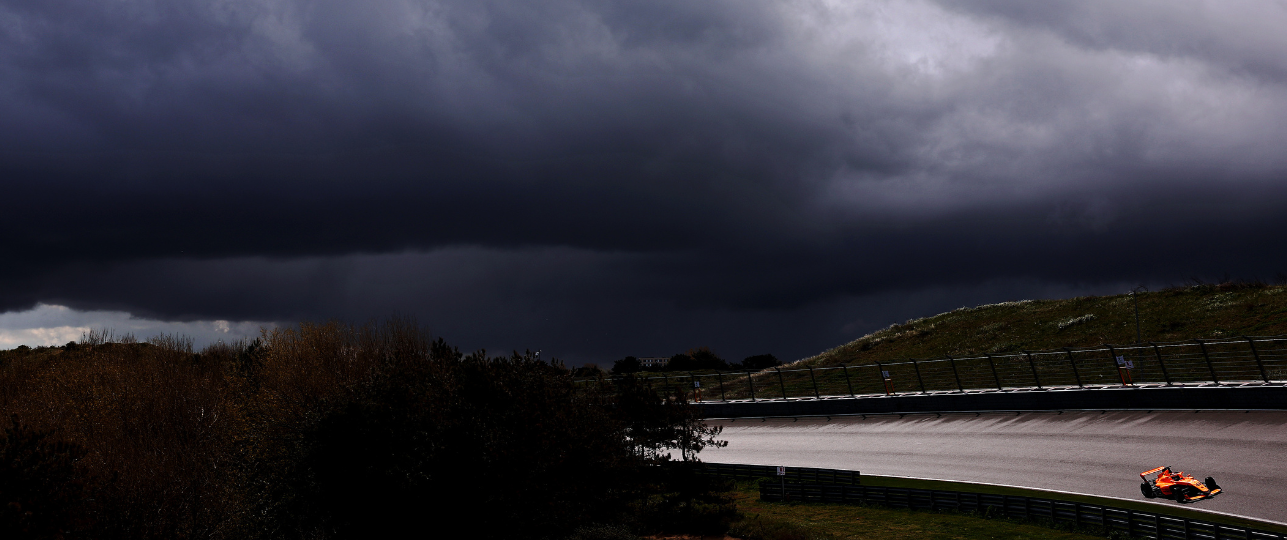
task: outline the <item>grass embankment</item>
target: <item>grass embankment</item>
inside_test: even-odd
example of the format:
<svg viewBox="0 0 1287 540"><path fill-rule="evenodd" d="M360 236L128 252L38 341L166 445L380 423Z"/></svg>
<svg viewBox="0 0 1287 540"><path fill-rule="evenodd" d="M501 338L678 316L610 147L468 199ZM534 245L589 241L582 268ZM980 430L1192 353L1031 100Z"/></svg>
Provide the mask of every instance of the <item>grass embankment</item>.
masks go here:
<svg viewBox="0 0 1287 540"><path fill-rule="evenodd" d="M1106 532L1090 525L1074 531L1068 524L980 516L974 513L916 510L821 503L775 503L760 501L757 480L737 483L734 499L744 518L731 529L734 536L767 540L843 539L970 538L1103 538ZM952 482L877 476L863 476L864 485L903 488L958 491L1064 500L1168 515L1240 527L1247 527L1287 534L1287 528L1230 517L1207 514L1187 508L1165 508L1166 512L1159 512L1159 505L1088 496L1059 494L1027 489Z"/></svg>
<svg viewBox="0 0 1287 540"><path fill-rule="evenodd" d="M739 482L735 495L737 506L745 517L734 525L730 535L740 538L769 540L844 539L856 538L881 540L938 538L965 539L1078 539L1103 538L1102 534L1096 535L1090 530L1079 532L1070 531L1066 524L1054 529L1037 523L1004 519L984 518L973 514L953 512L935 512L865 506L818 503L770 503L759 500L757 482Z"/></svg>
<svg viewBox="0 0 1287 540"><path fill-rule="evenodd" d="M863 475L862 479L863 485L902 488L967 492L988 494L1031 497L1084 503L1165 515L1241 527L1247 527L1287 534L1287 527L1280 526L1228 516L1210 514L1199 511L1202 503L1197 503L1198 508L1193 508L1169 501L1154 503L1034 490L1014 487L933 480L927 480L885 476Z"/></svg>
<svg viewBox="0 0 1287 540"><path fill-rule="evenodd" d="M1091 296L1054 300L1021 300L955 310L890 326L793 364L814 366L859 365L919 358L942 358L946 355L959 356L1082 347L1136 342L1135 303L1138 299L1140 335L1143 342L1156 342L1287 334L1287 285L1270 286L1256 283L1229 283L1172 288L1154 292L1141 292L1134 300L1131 295Z"/></svg>
<svg viewBox="0 0 1287 540"><path fill-rule="evenodd" d="M874 368L878 362L893 374L897 391L956 390L959 383L967 388L987 388L998 383L1007 388L1036 386L1028 360L1019 352L1100 347L1104 344L1124 345L1136 342L1135 305L1138 299L1140 338L1145 342L1170 342L1287 334L1287 286L1271 286L1255 283L1229 283L1218 285L1200 285L1127 295L1047 300L1023 300L955 310L894 325L808 358L783 366L781 381L772 370L754 375L757 398L783 398L783 385L789 397L813 397L815 377L820 394L883 393ZM1114 384L1118 375L1107 353L1088 351L1072 352L1081 367L1078 382L1063 355L1033 355L1045 385ZM744 374L724 374L721 381L714 375L699 375L710 399L718 399L721 383L728 399L751 397ZM1210 381L1208 367L1195 347L1187 360L1171 363L1169 376L1176 381ZM1216 366L1224 378L1251 379L1260 377L1247 344L1220 346L1238 350L1247 359L1239 366ZM1163 381L1158 364L1150 360L1141 364L1135 375L1138 380ZM959 375L944 363L921 363L918 373L906 360L942 359L949 355L958 360ZM1282 359L1266 360L1269 378L1284 379ZM671 373L671 385L680 388L687 384L686 375ZM989 368L985 355L997 356L995 367ZM837 366L851 366L848 380ZM817 371L811 376L805 368L834 368ZM1210 351L1216 355L1228 353L1219 347ZM1177 354L1171 348L1164 355Z"/></svg>

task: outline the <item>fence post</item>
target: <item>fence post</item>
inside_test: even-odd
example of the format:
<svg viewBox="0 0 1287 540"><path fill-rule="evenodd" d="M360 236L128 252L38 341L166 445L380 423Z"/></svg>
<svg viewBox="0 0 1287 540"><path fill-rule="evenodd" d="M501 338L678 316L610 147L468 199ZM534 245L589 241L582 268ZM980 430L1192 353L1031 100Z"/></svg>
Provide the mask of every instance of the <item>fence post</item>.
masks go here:
<svg viewBox="0 0 1287 540"><path fill-rule="evenodd" d="M1160 350L1156 344L1152 342L1148 342L1154 349L1156 358L1162 371L1166 385L1168 386L1172 385L1170 378L1161 355L1160 354Z"/></svg>
<svg viewBox="0 0 1287 540"><path fill-rule="evenodd" d="M750 394L751 399L754 403L756 400L754 390L753 379L751 371L746 371Z"/></svg>
<svg viewBox="0 0 1287 540"><path fill-rule="evenodd" d="M919 367L917 362L914 358L912 361L918 381L922 394L926 394L927 393L925 388Z"/></svg>
<svg viewBox="0 0 1287 540"><path fill-rule="evenodd" d="M724 382L722 378L722 372L717 372L717 376L719 383L721 396L721 400L726 402Z"/></svg>
<svg viewBox="0 0 1287 540"><path fill-rule="evenodd" d="M1247 340L1252 351L1262 376L1263 381L1266 383L1270 382L1261 359L1258 354L1258 352L1254 345L1254 341L1250 337L1242 336Z"/></svg>
<svg viewBox="0 0 1287 540"><path fill-rule="evenodd" d="M1030 364L1031 369L1038 389L1043 389L1043 388L1040 382L1038 373L1031 355L1027 350L1022 351L1026 356Z"/></svg>
<svg viewBox="0 0 1287 540"><path fill-rule="evenodd" d="M998 390L1003 390L1002 385L997 372L994 361L991 354L985 353L985 355L988 359L991 370Z"/></svg>
<svg viewBox="0 0 1287 540"><path fill-rule="evenodd" d="M1204 342L1200 339L1194 339L1200 346L1207 364L1209 368L1212 379L1215 385L1220 385L1215 371Z"/></svg>
<svg viewBox="0 0 1287 540"><path fill-rule="evenodd" d="M1064 347L1066 353L1071 366L1077 383L1080 388L1085 388L1081 380L1070 348Z"/></svg>
<svg viewBox="0 0 1287 540"><path fill-rule="evenodd" d="M958 391L964 394L962 384L960 379L958 370L954 360L949 354L947 357L951 364L953 371L955 379L958 385Z"/></svg>
<svg viewBox="0 0 1287 540"><path fill-rule="evenodd" d="M667 391L671 390L671 384L669 381L668 374L664 372L663 373L665 387Z"/></svg>
<svg viewBox="0 0 1287 540"><path fill-rule="evenodd" d="M779 380L783 398L784 400L788 400L787 396L784 380L781 372L779 368L776 367L774 368L777 373Z"/></svg>
<svg viewBox="0 0 1287 540"><path fill-rule="evenodd" d="M848 390L851 397L855 397L847 367L846 363L842 363L841 365L846 381Z"/></svg>
<svg viewBox="0 0 1287 540"><path fill-rule="evenodd" d="M810 366L806 366L809 370L810 375L814 390L815 390L815 398L820 400L820 395L817 384L816 378L814 374L814 369Z"/></svg>

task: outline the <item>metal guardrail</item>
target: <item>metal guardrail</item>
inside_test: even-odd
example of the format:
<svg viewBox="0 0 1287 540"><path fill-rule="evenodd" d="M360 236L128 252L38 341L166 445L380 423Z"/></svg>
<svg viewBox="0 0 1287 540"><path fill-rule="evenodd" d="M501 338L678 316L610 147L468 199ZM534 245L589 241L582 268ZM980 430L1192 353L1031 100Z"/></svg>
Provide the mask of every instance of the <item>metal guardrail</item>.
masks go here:
<svg viewBox="0 0 1287 540"><path fill-rule="evenodd" d="M800 467L786 467L785 477L788 482L802 482L823 483L831 485L861 485L861 475L859 471L849 470ZM712 463L702 462L703 473L722 478L731 478L737 480L753 480L759 478L777 477L777 467L757 465Z"/></svg>
<svg viewBox="0 0 1287 540"><path fill-rule="evenodd" d="M1168 539L1257 540L1282 540L1284 535L1269 531L1219 524L1205 521L1093 504L1023 496L999 495L966 492L885 487L792 483L779 484L764 481L760 486L760 499L771 502L790 501L875 504L901 508L971 512L1015 518L1048 520L1056 524L1063 523L1098 526L1109 532L1121 531L1132 537Z"/></svg>
<svg viewBox="0 0 1287 540"><path fill-rule="evenodd" d="M858 471L788 467L784 482L762 481L759 486L760 498L768 502L796 501L847 504L872 504L922 510L948 510L1031 520L1048 520L1052 523L1098 526L1109 532L1120 531L1131 537L1194 540L1284 540L1287 535L1271 531L1102 505L1024 496L987 494L972 492L867 486L861 485ZM776 478L776 467L752 465L706 463L707 474L738 479Z"/></svg>
<svg viewBox="0 0 1287 540"><path fill-rule="evenodd" d="M1097 388L1116 386L1166 386L1276 384L1287 382L1287 336L1269 336L1092 347L928 359L826 367L776 368L754 372L645 372L637 375L656 390L667 393L683 392L697 401L788 400L871 395L920 394L963 392L999 392L1018 389Z"/></svg>

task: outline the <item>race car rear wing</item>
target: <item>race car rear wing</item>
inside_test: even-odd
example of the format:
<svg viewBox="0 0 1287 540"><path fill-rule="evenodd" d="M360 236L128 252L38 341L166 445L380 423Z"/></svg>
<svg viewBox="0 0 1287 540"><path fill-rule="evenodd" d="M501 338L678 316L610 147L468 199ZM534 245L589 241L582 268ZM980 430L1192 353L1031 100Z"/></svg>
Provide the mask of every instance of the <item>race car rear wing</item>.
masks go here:
<svg viewBox="0 0 1287 540"><path fill-rule="evenodd" d="M1162 466L1140 473L1140 477L1143 479L1148 475L1169 469L1169 466Z"/></svg>

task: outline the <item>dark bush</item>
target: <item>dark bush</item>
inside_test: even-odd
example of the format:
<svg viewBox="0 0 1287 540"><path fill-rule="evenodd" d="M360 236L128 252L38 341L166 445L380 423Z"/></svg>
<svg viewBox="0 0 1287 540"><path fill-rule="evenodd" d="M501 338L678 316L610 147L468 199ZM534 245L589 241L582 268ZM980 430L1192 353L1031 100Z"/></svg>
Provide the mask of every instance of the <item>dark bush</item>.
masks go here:
<svg viewBox="0 0 1287 540"><path fill-rule="evenodd" d="M77 445L52 439L52 432L32 429L19 421L17 415L12 415L10 424L0 436L0 538L26 539L65 538L73 535L89 526L84 502L86 489L77 469L77 461L84 457L85 451Z"/></svg>
<svg viewBox="0 0 1287 540"><path fill-rule="evenodd" d="M690 461L682 461L667 464L654 470L656 477L656 492L647 498L642 517L645 530L664 533L677 533L701 535L723 535L741 516L730 493L734 489L733 481L712 476L697 474L702 464Z"/></svg>
<svg viewBox="0 0 1287 540"><path fill-rule="evenodd" d="M730 365L707 347L700 347L672 357L666 365L666 370L675 371L714 370L728 370Z"/></svg>
<svg viewBox="0 0 1287 540"><path fill-rule="evenodd" d="M580 527L573 531L565 540L639 540L639 537L626 528L619 525L592 524Z"/></svg>
<svg viewBox="0 0 1287 540"><path fill-rule="evenodd" d="M597 378L609 375L604 370L597 365L592 363L591 363L575 368L571 370L571 375L576 378Z"/></svg>
<svg viewBox="0 0 1287 540"><path fill-rule="evenodd" d="M775 367L782 364L773 354L762 354L745 358L742 363L743 369L752 370L760 370Z"/></svg>
<svg viewBox="0 0 1287 540"><path fill-rule="evenodd" d="M635 503L649 493L650 470L669 458L668 449L677 449L687 458L710 443L718 430L705 427L685 401L664 400L630 378L613 386L576 387L566 370L538 361L532 354L487 358L481 353L465 356L440 340L421 350L411 347L390 358L389 370L360 397L326 414L305 434L298 460L279 493L277 521L282 531L306 531L339 538L390 537L426 524L456 522L462 516L482 513L490 517L470 534L480 538L537 538L565 536L583 524L628 522Z"/></svg>
<svg viewBox="0 0 1287 540"><path fill-rule="evenodd" d="M28 353L0 351L0 398L25 421L9 426L0 445L0 538L291 538L402 537L409 530L431 535L483 514L488 519L467 523L469 537L561 538L592 522L640 526L641 501L674 490L652 472L674 454L689 460L719 432L705 426L682 397L661 397L633 378L575 382L563 365L540 362L530 354L488 359L482 352L466 356L405 320L378 325L311 324L266 330L258 341L213 345L194 355L190 339L165 335L144 343L101 343L35 349Z"/></svg>
<svg viewBox="0 0 1287 540"><path fill-rule="evenodd" d="M641 364L637 358L632 356L628 356L615 362L610 373L616 375L639 372L642 368Z"/></svg>

